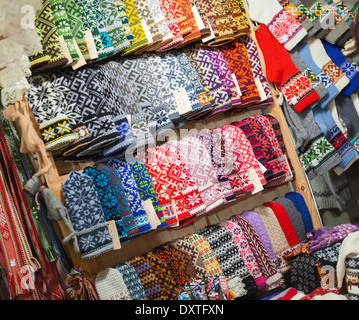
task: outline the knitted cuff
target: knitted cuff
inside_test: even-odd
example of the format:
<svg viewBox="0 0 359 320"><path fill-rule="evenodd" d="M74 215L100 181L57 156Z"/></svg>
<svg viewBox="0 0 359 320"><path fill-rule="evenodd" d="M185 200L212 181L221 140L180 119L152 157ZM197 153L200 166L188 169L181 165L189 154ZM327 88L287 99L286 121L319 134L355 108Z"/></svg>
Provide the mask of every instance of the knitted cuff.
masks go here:
<svg viewBox="0 0 359 320"><path fill-rule="evenodd" d="M313 23L308 19L305 16L293 3L293 1L287 0L278 0L279 4L295 18L304 28L307 32L313 28Z"/></svg>

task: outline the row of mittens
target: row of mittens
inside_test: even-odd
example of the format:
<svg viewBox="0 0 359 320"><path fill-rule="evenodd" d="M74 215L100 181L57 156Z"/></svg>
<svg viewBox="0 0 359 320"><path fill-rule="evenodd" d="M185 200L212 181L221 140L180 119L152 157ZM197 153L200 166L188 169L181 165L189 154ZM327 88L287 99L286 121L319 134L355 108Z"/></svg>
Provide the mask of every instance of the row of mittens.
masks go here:
<svg viewBox="0 0 359 320"><path fill-rule="evenodd" d="M86 167L83 172L72 171L63 186L64 194L67 200L67 192L78 194L84 190L75 190L73 183L90 185L93 194L88 196L96 198L97 202L88 202L85 207L95 206L102 210L105 221L114 220L120 242L127 242L133 237L152 230L167 227L173 228L185 225L200 215L206 214L228 203L247 195L259 192L266 188L271 188L284 184L293 179L293 174L280 131L278 121L271 116L259 115L234 124L201 132L177 142L164 144L156 148L150 148L132 160L113 158L104 163L98 163L91 167ZM82 202L77 208L79 216L84 209ZM69 194L69 203L73 202ZM98 221L92 221L96 226Z"/></svg>
<svg viewBox="0 0 359 320"><path fill-rule="evenodd" d="M95 283L100 299L108 299L157 300L163 299L174 300L214 300L220 296L225 300L242 300L257 299L266 292L278 288L286 288L285 280L291 266L285 263L284 255L298 247L303 243L307 243L307 230L312 231L310 215L304 199L300 194L293 192L286 195L253 210L236 215L218 225L211 225L170 243L157 247L150 251L116 264L111 268L106 268L97 275ZM212 283L217 283L217 291L213 292ZM206 295L203 288L209 288Z"/></svg>

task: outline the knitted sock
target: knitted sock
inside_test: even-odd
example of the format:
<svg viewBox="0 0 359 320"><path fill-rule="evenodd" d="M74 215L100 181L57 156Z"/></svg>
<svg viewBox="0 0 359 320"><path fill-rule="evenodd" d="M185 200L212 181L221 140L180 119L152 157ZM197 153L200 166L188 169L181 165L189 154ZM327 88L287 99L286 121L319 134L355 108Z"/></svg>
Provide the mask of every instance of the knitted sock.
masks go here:
<svg viewBox="0 0 359 320"><path fill-rule="evenodd" d="M81 173L72 170L62 186L62 188L65 200L65 204L68 209L69 213L76 235L80 249L82 259L88 259L97 256L113 249L112 239L110 235L100 201L99 201L95 187L91 178ZM86 219L84 219L84 212L86 215Z"/></svg>
<svg viewBox="0 0 359 320"><path fill-rule="evenodd" d="M326 52L331 60L336 64L349 80L350 84L343 89L343 93L349 96L359 87L359 73L345 58L339 49L335 46L323 40L323 45Z"/></svg>
<svg viewBox="0 0 359 320"><path fill-rule="evenodd" d="M130 236L139 232L139 230L136 225L136 221L133 216L133 212L127 199L123 184L118 173L116 169L107 165L103 164L96 164L95 169L102 172L106 176L107 180L104 178L105 184L108 180L108 183L112 190L109 191L110 195L113 192L116 198L117 204L118 202L117 209L119 212L120 218L115 214L114 218L120 228L122 225L125 230L126 234L123 240L129 240L125 238ZM110 206L109 215L109 220L111 220L111 207ZM112 210L116 214L116 210Z"/></svg>
<svg viewBox="0 0 359 320"><path fill-rule="evenodd" d="M307 110L301 114L296 113L286 102L283 105L287 120L289 117L296 128L299 127L306 135L300 148L298 148L299 158L305 172L310 180L319 174L320 175L325 173L340 163L341 159L340 155L336 151L334 147L330 144L324 136L315 120L312 110Z"/></svg>
<svg viewBox="0 0 359 320"><path fill-rule="evenodd" d="M290 199L293 203L298 211L302 216L302 218L304 225L306 233L309 233L313 228L312 220L310 214L309 210L305 202L304 198L300 193L294 192L289 192L285 194L285 198Z"/></svg>
<svg viewBox="0 0 359 320"><path fill-rule="evenodd" d="M300 57L309 69L314 73L317 78L319 78L322 83L326 88L328 93L325 97L320 100L320 104L321 106L325 106L332 100L336 97L339 92L335 85L332 82L326 74L322 72L321 68L315 63L311 55L308 44L299 44L297 47L298 53Z"/></svg>
<svg viewBox="0 0 359 320"><path fill-rule="evenodd" d="M267 28L263 25L261 25L256 33L256 38L263 53L266 66L266 73L268 80L275 83L293 109L300 113L311 104L320 98L313 88L309 81L295 66L290 58L289 54L271 34Z"/></svg>
<svg viewBox="0 0 359 320"><path fill-rule="evenodd" d="M299 22L275 0L271 0L264 3L258 0L248 0L248 9L251 19L260 24L264 24L272 35L286 50L291 51L307 34L306 30L303 27L300 22Z"/></svg>
<svg viewBox="0 0 359 320"><path fill-rule="evenodd" d="M341 157L341 161L338 165L343 168L355 157L355 153L348 140L343 134L335 123L328 107L323 108L316 106L313 110L315 120L326 138L333 146Z"/></svg>
<svg viewBox="0 0 359 320"><path fill-rule="evenodd" d="M312 22L313 27L308 31L308 38L313 37L311 36L323 37L325 30L324 31L317 16L312 12L299 0L292 0L292 2L296 7L311 24Z"/></svg>
<svg viewBox="0 0 359 320"><path fill-rule="evenodd" d="M340 94L335 100L337 110L340 117L344 122L347 130L347 134L346 136L353 148L358 152L359 150L357 144L358 139L359 141L359 118L358 114L355 109L352 99L344 94Z"/></svg>
<svg viewBox="0 0 359 320"><path fill-rule="evenodd" d="M290 56L294 64L300 71L310 82L314 89L317 93L319 97L319 100L315 102L315 104L322 100L324 98L325 98L328 93L328 91L324 85L320 80L314 73L304 62L301 58L296 50L295 49L290 52Z"/></svg>
<svg viewBox="0 0 359 320"><path fill-rule="evenodd" d="M133 217L136 221L136 227L138 227L139 233L145 232L151 229L147 216L146 212L143 207L142 201L137 188L135 180L130 167L128 163L124 160L115 158L107 162L107 165L116 169L119 176L122 182L124 190L125 191L127 200L133 213Z"/></svg>
<svg viewBox="0 0 359 320"><path fill-rule="evenodd" d="M113 267L121 273L124 282L129 292L129 294L132 300L146 300L147 298L139 277L138 276L135 269L132 265L124 263L116 263Z"/></svg>
<svg viewBox="0 0 359 320"><path fill-rule="evenodd" d="M326 51L322 42L318 39L312 38L308 40L308 44L309 48L312 58L319 68L321 68L322 72L327 75L331 82L335 85L339 92L340 92L349 84L349 80L337 65L331 60Z"/></svg>
<svg viewBox="0 0 359 320"><path fill-rule="evenodd" d="M279 4L295 18L304 28L307 32L313 28L313 23L307 18L306 17L290 0L278 0Z"/></svg>

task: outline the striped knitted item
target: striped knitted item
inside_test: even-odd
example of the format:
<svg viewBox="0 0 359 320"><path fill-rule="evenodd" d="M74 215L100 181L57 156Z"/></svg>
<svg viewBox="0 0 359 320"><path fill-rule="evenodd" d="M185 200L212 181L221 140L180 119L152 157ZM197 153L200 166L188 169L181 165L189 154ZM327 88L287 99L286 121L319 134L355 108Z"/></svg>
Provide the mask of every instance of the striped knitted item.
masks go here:
<svg viewBox="0 0 359 320"><path fill-rule="evenodd" d="M267 202L263 204L263 205L268 207L272 209L285 235L288 242L289 246L293 246L299 243L300 242L293 226L283 206L278 203L272 202Z"/></svg>
<svg viewBox="0 0 359 320"><path fill-rule="evenodd" d="M256 213L246 211L239 215L230 216L230 220L236 224L240 227L247 242L262 273L265 278L265 282L268 287L272 287L276 284L279 285L281 280L282 276L274 265L273 260L276 258L273 252L267 235L264 227ZM272 258L269 256L268 249L272 254ZM257 231L262 232L260 237ZM265 247L264 242L266 242L266 246ZM257 228L254 227L255 224Z"/></svg>
<svg viewBox="0 0 359 320"><path fill-rule="evenodd" d="M359 300L359 291L358 287L359 279L359 256L355 256L357 257L347 257L345 261L346 275L346 280L348 291L349 299L352 300Z"/></svg>
<svg viewBox="0 0 359 320"><path fill-rule="evenodd" d="M125 263L118 263L113 266L113 267L121 273L124 282L129 292L129 294L132 300L147 300L147 297L144 290L139 277L138 276L135 269L132 265Z"/></svg>
<svg viewBox="0 0 359 320"><path fill-rule="evenodd" d="M208 274L208 276L217 275L223 275L223 272L215 254L212 250L210 245L206 239L201 235L197 234L191 234L186 236L185 236L183 240L191 244L195 245L206 269Z"/></svg>
<svg viewBox="0 0 359 320"><path fill-rule="evenodd" d="M254 279L259 290L264 290L266 287L266 279L263 275L258 265L254 255L250 246L240 226L237 224L230 221L225 221L220 225L227 229L231 236L238 249L239 253L241 256L249 273L251 274Z"/></svg>
<svg viewBox="0 0 359 320"><path fill-rule="evenodd" d="M253 296L251 295L256 294L257 290L254 279L249 273L245 266L244 262L240 255L236 246L229 232L225 229L219 226L211 225L197 231L196 233L203 236L207 240L215 254L226 278L230 289L235 293L236 297Z"/></svg>

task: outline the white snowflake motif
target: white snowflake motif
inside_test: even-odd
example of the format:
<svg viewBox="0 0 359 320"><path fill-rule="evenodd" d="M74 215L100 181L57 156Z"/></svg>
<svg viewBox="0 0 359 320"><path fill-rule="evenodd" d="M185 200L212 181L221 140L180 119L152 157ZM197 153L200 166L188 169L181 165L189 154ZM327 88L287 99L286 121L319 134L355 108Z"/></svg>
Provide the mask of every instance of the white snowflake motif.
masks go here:
<svg viewBox="0 0 359 320"><path fill-rule="evenodd" d="M199 194L195 193L192 194L187 196L187 201L190 206L195 206L195 205L200 203L201 202L201 198L200 198Z"/></svg>

